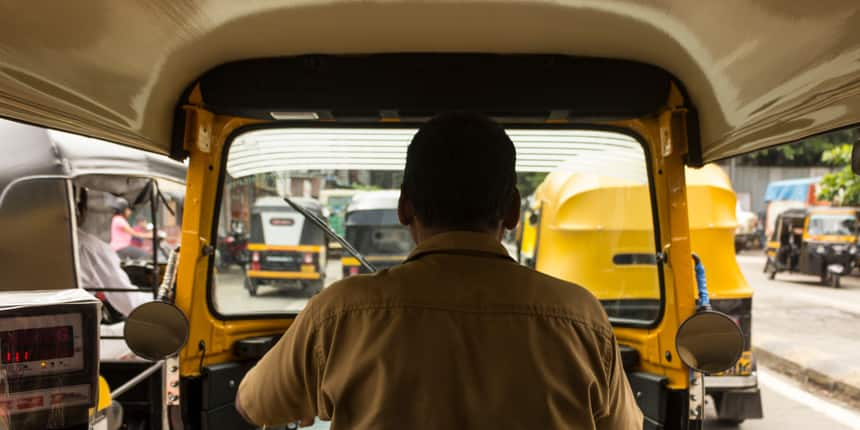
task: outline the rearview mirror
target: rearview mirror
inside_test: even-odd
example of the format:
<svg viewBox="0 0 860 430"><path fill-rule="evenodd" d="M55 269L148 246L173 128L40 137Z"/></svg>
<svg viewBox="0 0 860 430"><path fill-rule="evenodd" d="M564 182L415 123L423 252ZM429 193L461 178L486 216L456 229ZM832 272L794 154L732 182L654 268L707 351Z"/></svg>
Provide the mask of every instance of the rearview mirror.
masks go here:
<svg viewBox="0 0 860 430"><path fill-rule="evenodd" d="M154 361L160 360L178 353L186 344L189 332L189 323L182 311L174 305L166 302L155 301L144 304L134 309L125 321L124 336L127 344L132 351L139 356Z"/></svg>
<svg viewBox="0 0 860 430"><path fill-rule="evenodd" d="M707 310L698 312L682 323L678 330L676 338L676 347L681 361L691 369L704 373L714 373L726 370L734 366L742 354L744 346L744 338L741 329L730 317L720 312Z"/></svg>
<svg viewBox="0 0 860 430"><path fill-rule="evenodd" d="M859 139L853 143L852 152L851 162L852 170L855 175L860 175L860 139Z"/></svg>

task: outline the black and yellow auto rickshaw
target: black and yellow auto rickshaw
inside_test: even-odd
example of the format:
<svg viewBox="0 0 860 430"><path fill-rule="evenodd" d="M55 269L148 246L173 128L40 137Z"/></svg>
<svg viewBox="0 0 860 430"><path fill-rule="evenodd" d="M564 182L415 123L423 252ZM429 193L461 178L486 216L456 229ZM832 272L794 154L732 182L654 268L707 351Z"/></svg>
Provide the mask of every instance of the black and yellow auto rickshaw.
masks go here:
<svg viewBox="0 0 860 430"><path fill-rule="evenodd" d="M702 427L704 380L700 370L718 371L733 366L736 357L701 356L702 339L717 330L716 320L697 308L684 169L860 123L860 68L856 27L844 18L856 9L856 1L808 2L736 2L731 5L673 0L646 3L623 0L550 2L534 0L510 2L362 2L340 1L202 2L188 8L165 0L141 4L86 1L52 4L9 2L0 21L0 116L103 139L188 161L188 179L174 304L188 317L188 342L176 356L163 353L178 378L163 404L168 419L164 428L250 428L233 408L234 393L243 375L298 315L275 306L262 311L242 309L248 300L212 301L219 284L214 267L219 215L228 164L257 163L279 170L371 168L402 157L406 143L378 144L390 132L415 129L437 113L454 110L479 111L494 117L511 133L551 130L619 133L642 147L649 205L638 214L653 224L653 247L640 256L623 256L620 263L646 262L658 280L647 309L653 321L613 321L615 339L624 347L625 367L649 428L684 429ZM245 134L283 129L303 136L288 143L274 140L248 146L244 157L230 151ZM555 163L578 144L555 138L529 155L531 161ZM325 145L301 146L318 134L335 135L350 127L361 130L365 139L328 139ZM809 55L794 55L800 45ZM611 293L624 300L626 290Z"/></svg>
<svg viewBox="0 0 860 430"><path fill-rule="evenodd" d="M256 296L261 285L265 285L280 288L298 288L308 295L317 294L323 287L325 278L326 258L326 240L323 231L306 220L280 197L264 197L257 200L251 210L250 223L250 234L247 247L249 255L249 262L245 269L245 287L251 296ZM294 201L318 216L322 216L321 206L317 200L306 198L295 198Z"/></svg>
<svg viewBox="0 0 860 430"><path fill-rule="evenodd" d="M391 267L404 261L415 245L408 230L398 222L397 207L400 192L396 190L364 191L355 195L347 209L345 219L345 237L377 270ZM368 272L354 256L344 255L341 259L342 271L344 277Z"/></svg>
<svg viewBox="0 0 860 430"><path fill-rule="evenodd" d="M797 273L818 276L822 285L830 285L838 289L842 276L850 274L855 266L857 259L858 210L854 208L811 207L804 209L789 209L778 215L766 252L767 258L764 270L770 279L774 279L778 273L784 272Z"/></svg>

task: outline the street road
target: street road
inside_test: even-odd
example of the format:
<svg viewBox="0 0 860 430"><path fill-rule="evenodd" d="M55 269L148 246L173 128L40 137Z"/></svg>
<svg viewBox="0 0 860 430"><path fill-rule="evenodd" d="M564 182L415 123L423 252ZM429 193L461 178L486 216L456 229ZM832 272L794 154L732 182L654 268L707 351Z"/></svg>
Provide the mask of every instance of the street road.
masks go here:
<svg viewBox="0 0 860 430"><path fill-rule="evenodd" d="M715 414L710 399L707 400L705 430L713 430L739 429L744 430L764 430L768 429L791 430L824 429L831 430L860 429L860 414L820 396L810 393L794 381L766 368L759 366L759 382L762 393L764 419L756 420L748 420L738 426L728 425L715 421Z"/></svg>
<svg viewBox="0 0 860 430"><path fill-rule="evenodd" d="M765 345L799 360L804 358L813 365L820 362L822 367L829 367L846 374L845 378L860 376L840 363L860 363L860 341L855 333L860 324L860 277L844 277L841 289L819 286L816 277L798 275L780 274L772 282L761 271L765 261L759 252L738 256L738 262L746 278L755 292L753 303L753 344ZM738 428L744 430L771 429L787 430L800 429L860 429L860 413L818 394L812 394L797 382L770 369L759 367L765 419L761 420L749 420L738 426L729 426L716 422L711 406L705 428L710 430ZM284 290L262 285L256 297L251 297L244 288L242 271L236 267L216 275L215 304L222 313L287 312L300 310L308 299L298 290ZM327 269L326 286L341 278L340 260L330 259ZM319 422L313 428L328 428L327 423Z"/></svg>
<svg viewBox="0 0 860 430"><path fill-rule="evenodd" d="M242 314L286 312L291 313L300 311L309 298L297 287L277 288L272 286L264 285L260 286L255 297L250 296L243 283L244 279L243 271L237 266L231 266L227 270L215 274L214 303L219 312L223 314ZM325 282L325 287L342 278L340 259L333 258L328 260Z"/></svg>
<svg viewBox="0 0 860 430"><path fill-rule="evenodd" d="M769 280L762 271L765 261L762 251L752 251L738 257L739 266L754 292L753 303L752 340L754 345L823 373L829 373L841 381L860 380L860 340L856 334L860 321L860 276L843 277L841 289L818 285L818 277L793 274L778 274L775 280ZM762 369L759 379L765 416L764 420L749 420L738 428L744 429L860 429L860 413L829 398L810 393L808 389L770 369ZM708 422L705 428L714 429L732 428Z"/></svg>

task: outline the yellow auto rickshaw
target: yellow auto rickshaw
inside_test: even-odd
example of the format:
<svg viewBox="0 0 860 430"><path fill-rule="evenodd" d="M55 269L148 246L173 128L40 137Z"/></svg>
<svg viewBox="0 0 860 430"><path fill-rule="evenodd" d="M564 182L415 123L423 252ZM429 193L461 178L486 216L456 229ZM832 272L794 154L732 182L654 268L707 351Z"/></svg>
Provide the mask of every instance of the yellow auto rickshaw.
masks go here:
<svg viewBox="0 0 860 430"><path fill-rule="evenodd" d="M656 318L659 309L658 280L651 221L638 215L646 211L649 204L647 178L618 177L618 173L589 171L583 168L567 167L551 173L538 188L524 220L524 234L520 248L529 253L521 256L521 261L543 272L589 288L602 302L609 316L618 320ZM744 332L744 351L741 359L731 370L706 377L706 392L714 398L719 420L736 424L748 418L762 418L762 409L751 345L752 290L741 273L735 258L733 243L737 221L735 216L736 198L729 179L718 166L710 164L698 169L686 169L686 177L691 247L705 265L712 307L731 316ZM594 285L612 285L613 288L594 289ZM622 205L629 210L615 210Z"/></svg>
<svg viewBox="0 0 860 430"><path fill-rule="evenodd" d="M250 234L247 249L250 255L249 262L245 269L244 285L250 295L256 296L261 285L298 289L308 296L318 293L323 287L325 278L326 256L326 240L323 232L287 204L282 198L271 196L258 198L251 210L250 225ZM294 198L293 200L318 216L322 216L321 206L317 200L305 198Z"/></svg>
<svg viewBox="0 0 860 430"><path fill-rule="evenodd" d="M812 207L801 209L789 209L778 215L773 232L768 242L766 252L767 258L764 270L770 279L774 279L779 272L793 272L818 276L822 285L828 285L839 289L841 277L852 272L857 261L858 251L857 241L859 209L849 208Z"/></svg>
<svg viewBox="0 0 860 430"><path fill-rule="evenodd" d="M404 261L415 245L408 230L400 224L397 215L397 204L400 194L398 190L366 191L355 195L347 208L345 218L345 238L378 270L394 266ZM343 277L367 272L355 256L345 255L341 258Z"/></svg>
<svg viewBox="0 0 860 430"><path fill-rule="evenodd" d="M44 3L9 1L0 20L0 116L102 139L187 161L187 188L174 302L187 318L187 340L177 355L153 349L148 356L164 358L170 382L157 398L163 408L163 428L249 428L232 406L240 378L295 320L298 310L277 304L249 311L247 297L213 300L221 284L214 269L220 204L231 167L251 166L259 172L401 169L409 134L435 114L453 110L479 111L495 118L522 144L546 137L546 130L583 133L610 132L639 144L646 186L619 179L581 188L590 210L557 235L591 239L585 245L612 249L593 252L617 263L604 278L588 273L593 289L618 305L610 312L631 384L649 428L701 428L703 413L703 371L716 372L735 366L736 356L704 356L696 339L714 332L725 319L698 308L685 180L685 169L860 123L859 41L844 18L856 9L856 1L703 3L678 0L643 3L624 0L485 2L333 1L203 2L188 7L164 0L145 3L91 1ZM560 160L613 145L555 133L529 153L518 152L518 162L553 170ZM601 167L606 171L622 168L623 155L608 151ZM235 143L251 133L274 132L237 152ZM629 226L608 208L638 211ZM178 335L178 326L160 326L150 332ZM541 218L554 211L564 220L565 208L541 208ZM562 255L553 258L553 271L565 272ZM21 159L27 155L2 148L3 156ZM281 180L274 174L260 180L270 186ZM613 222L617 230L589 233ZM611 184L610 201L597 191ZM563 245L570 258L582 248ZM815 55L793 55L799 47ZM604 279L620 282L617 289L605 284Z"/></svg>

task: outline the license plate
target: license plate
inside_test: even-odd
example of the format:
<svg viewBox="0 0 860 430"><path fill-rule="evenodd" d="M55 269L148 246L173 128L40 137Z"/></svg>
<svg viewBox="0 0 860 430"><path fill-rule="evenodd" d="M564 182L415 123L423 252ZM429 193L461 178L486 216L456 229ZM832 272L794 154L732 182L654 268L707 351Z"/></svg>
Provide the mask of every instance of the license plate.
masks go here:
<svg viewBox="0 0 860 430"><path fill-rule="evenodd" d="M288 263L293 261L293 258L289 256L268 256L267 255L266 260L270 262L283 262Z"/></svg>
<svg viewBox="0 0 860 430"><path fill-rule="evenodd" d="M315 265L309 264L305 264L301 265L301 272L304 273L315 273L316 269Z"/></svg>

